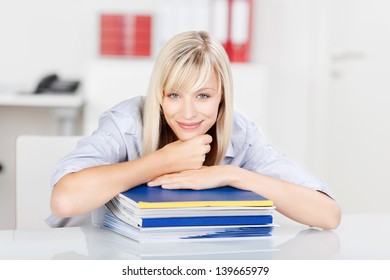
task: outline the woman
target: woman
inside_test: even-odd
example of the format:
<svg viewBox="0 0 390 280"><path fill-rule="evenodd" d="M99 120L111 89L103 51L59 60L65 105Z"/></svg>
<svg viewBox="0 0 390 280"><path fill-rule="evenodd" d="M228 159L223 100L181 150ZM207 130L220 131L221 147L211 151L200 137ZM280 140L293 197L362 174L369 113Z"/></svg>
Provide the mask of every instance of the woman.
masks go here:
<svg viewBox="0 0 390 280"><path fill-rule="evenodd" d="M151 187L158 186L169 189L188 188L197 190L228 185L241 189L252 191L274 201L278 211L294 220L307 225L326 229L337 228L341 216L338 204L327 194L326 185L289 160L265 142L264 138L254 124L232 110L232 81L229 60L221 44L205 32L184 32L173 37L159 53L152 75L146 99L139 97L124 101L105 113L101 116L98 129L90 136L80 141L75 151L67 156L58 163L52 182L53 188L51 200L52 211L56 216L69 217L87 213L104 204L119 193L145 182Z"/></svg>

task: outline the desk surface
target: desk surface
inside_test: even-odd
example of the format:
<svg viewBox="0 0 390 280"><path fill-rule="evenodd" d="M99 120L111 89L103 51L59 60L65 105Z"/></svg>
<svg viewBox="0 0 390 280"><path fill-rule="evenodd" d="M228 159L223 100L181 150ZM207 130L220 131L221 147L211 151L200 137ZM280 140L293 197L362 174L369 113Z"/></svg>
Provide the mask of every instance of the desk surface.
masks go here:
<svg viewBox="0 0 390 280"><path fill-rule="evenodd" d="M60 108L80 108L84 102L84 97L80 94L54 94L56 93L34 94L0 93L0 106L15 107L37 107Z"/></svg>
<svg viewBox="0 0 390 280"><path fill-rule="evenodd" d="M323 260L334 259L371 259L375 260L384 259L390 259L390 213L382 213L378 214L367 214L345 215L339 228L333 231L323 231L306 227L293 222L277 214L274 220L281 226L276 228L271 238L250 241L190 242L170 244L141 244L106 230L94 226L35 230L6 230L0 231L0 259L285 259L319 259Z"/></svg>

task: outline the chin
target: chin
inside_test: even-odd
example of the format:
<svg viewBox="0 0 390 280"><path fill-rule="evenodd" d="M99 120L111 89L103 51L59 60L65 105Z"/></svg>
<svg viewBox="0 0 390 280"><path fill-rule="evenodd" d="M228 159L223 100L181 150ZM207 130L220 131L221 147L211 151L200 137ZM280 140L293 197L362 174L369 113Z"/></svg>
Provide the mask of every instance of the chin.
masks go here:
<svg viewBox="0 0 390 280"><path fill-rule="evenodd" d="M188 131L184 132L176 133L178 139L182 140L183 141L189 140L195 137L200 135L204 135L206 133L200 132L191 131Z"/></svg>
<svg viewBox="0 0 390 280"><path fill-rule="evenodd" d="M190 140L191 139L201 134L188 134L184 135L182 134L178 136L178 140L179 139L182 141Z"/></svg>

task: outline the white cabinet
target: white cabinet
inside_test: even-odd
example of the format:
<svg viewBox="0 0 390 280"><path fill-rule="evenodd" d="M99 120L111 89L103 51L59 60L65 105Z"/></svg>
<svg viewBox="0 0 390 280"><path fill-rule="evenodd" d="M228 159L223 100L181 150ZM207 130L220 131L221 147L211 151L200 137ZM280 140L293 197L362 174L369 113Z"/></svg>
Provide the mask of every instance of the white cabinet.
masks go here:
<svg viewBox="0 0 390 280"><path fill-rule="evenodd" d="M18 136L23 134L36 135L80 134L81 129L80 124L81 116L80 112L83 104L83 98L79 95L23 95L0 93L0 163L2 166L0 173L0 213L4 213L0 216L0 229L15 228L15 179L16 175L15 166L16 140ZM35 166L40 164L40 158L32 158L30 164Z"/></svg>

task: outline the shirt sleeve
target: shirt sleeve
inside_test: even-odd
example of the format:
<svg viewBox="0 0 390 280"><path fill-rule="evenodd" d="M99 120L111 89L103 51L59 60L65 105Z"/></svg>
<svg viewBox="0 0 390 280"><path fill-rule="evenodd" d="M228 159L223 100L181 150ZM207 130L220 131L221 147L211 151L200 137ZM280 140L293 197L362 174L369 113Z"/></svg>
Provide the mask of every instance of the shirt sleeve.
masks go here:
<svg viewBox="0 0 390 280"><path fill-rule="evenodd" d="M127 157L126 147L123 136L117 124L115 113L115 111L109 111L102 114L99 120L99 125L97 130L90 136L84 138L79 141L74 151L70 153L60 160L55 165L51 180L51 186L54 187L57 182L65 175L70 173L79 171L86 168L96 166L121 162L125 161Z"/></svg>
<svg viewBox="0 0 390 280"><path fill-rule="evenodd" d="M248 121L245 140L246 138L246 150L243 157L243 168L268 176L311 188L320 191L329 195L327 185L320 179L314 176L303 167L289 159L274 147L268 143L260 130L252 123Z"/></svg>

